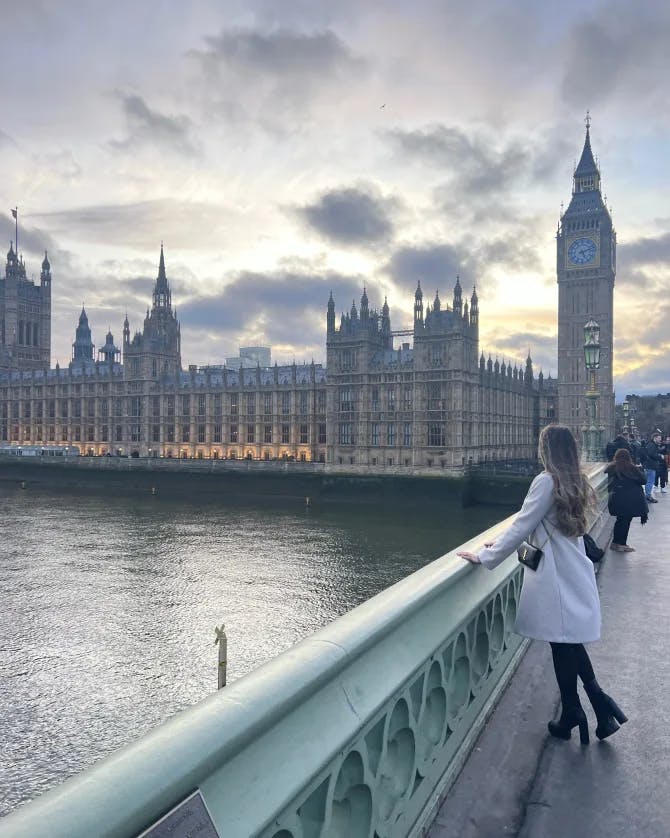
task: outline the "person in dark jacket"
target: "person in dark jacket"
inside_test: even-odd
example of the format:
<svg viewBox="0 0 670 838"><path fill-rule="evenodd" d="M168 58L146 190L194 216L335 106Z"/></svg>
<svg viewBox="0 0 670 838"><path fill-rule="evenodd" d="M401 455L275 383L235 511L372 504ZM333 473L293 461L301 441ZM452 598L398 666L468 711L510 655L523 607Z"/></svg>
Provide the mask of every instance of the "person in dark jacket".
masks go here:
<svg viewBox="0 0 670 838"><path fill-rule="evenodd" d="M655 486L660 486L660 492L665 495L666 491L666 487L668 480L668 453L670 453L670 449L667 438L666 441L659 444L659 452L662 458L662 462L657 465L656 470Z"/></svg>
<svg viewBox="0 0 670 838"><path fill-rule="evenodd" d="M628 433L623 429L612 441L607 443L605 451L607 462L613 461L614 455L617 450L622 448L627 450L632 453L632 450L628 440Z"/></svg>
<svg viewBox="0 0 670 838"><path fill-rule="evenodd" d="M656 477L656 472L657 468L661 467L663 458L660 452L660 448L661 436L660 432L654 432L650 441L643 445L641 451L641 464L646 472L646 480L645 495L648 502L653 503L657 503L656 499L652 497L652 492Z"/></svg>
<svg viewBox="0 0 670 838"><path fill-rule="evenodd" d="M615 452L613 461L608 464L605 471L609 478L609 497L608 508L611 515L616 516L616 521L614 527L613 539L610 546L612 550L620 552L632 552L636 549L627 544L628 535L631 522L634 517L640 517L642 525L647 522L648 508L642 488L648 479L644 469L635 465L628 450L620 449Z"/></svg>

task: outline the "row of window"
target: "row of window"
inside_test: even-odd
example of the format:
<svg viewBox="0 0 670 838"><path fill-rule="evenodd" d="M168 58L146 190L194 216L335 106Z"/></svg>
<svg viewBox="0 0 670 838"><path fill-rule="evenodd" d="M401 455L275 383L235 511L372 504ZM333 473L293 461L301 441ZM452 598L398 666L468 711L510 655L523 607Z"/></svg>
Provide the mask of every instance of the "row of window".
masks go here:
<svg viewBox="0 0 670 838"><path fill-rule="evenodd" d="M177 410L182 415L190 415L194 408L196 415L205 415L208 409L214 413L223 414L224 406L231 415L239 414L242 406L246 415L254 416L258 411L265 415L283 414L290 415L294 408L297 415L308 415L313 409L324 414L326 410L326 391L322 390L316 392L316 400L311 400L309 392L299 392L293 403L290 392L280 392L275 404L272 393L264 393L259 405L256 393L245 394L244 402L240 403L239 393L232 393L224 400L221 393L215 393L208 397L206 394L173 396L150 396L150 407L151 415L159 416L162 408L167 415L174 415ZM69 398L62 398L58 400L50 397L47 401L47 410L54 412L57 400L61 402L61 410L67 411ZM96 399L90 398L84 401L89 415L94 415ZM141 410L142 396L131 397L131 404L137 405L137 416ZM108 399L100 399L102 416L108 411ZM36 408L42 409L41 393L36 393L35 400ZM80 399L73 399L73 409L82 409ZM25 395L27 408L29 409L29 396ZM12 396L18 399L18 387ZM122 399L116 399L115 404L120 405Z"/></svg>
<svg viewBox="0 0 670 838"><path fill-rule="evenodd" d="M31 441L31 428L2 424L0 428L0 439L4 441L41 442L45 441L54 442L58 434L61 442L76 441L99 442L110 442L110 431L115 441L120 442L124 441L124 424L111 425L103 424L99 429L99 440L96 440L96 429L94 425L83 426L75 424L74 428L36 425ZM162 439L162 425L152 425L150 433L152 442L184 443L197 442L204 445L207 441L207 426L203 424L196 424L192 440L191 424L176 425L169 424L164 427L165 433ZM236 423L227 428L228 442L253 444L258 443L255 424L249 424L241 427ZM272 425L263 425L263 444L291 444L291 424L282 424L275 433ZM298 424L295 441L299 444L310 444L310 429L308 424ZM143 440L142 426L136 423L129 424L128 435L131 441L138 442ZM211 443L223 443L223 429L222 424L215 424L212 428ZM326 444L326 423L321 423L317 426L316 441L320 444Z"/></svg>
<svg viewBox="0 0 670 838"><path fill-rule="evenodd" d="M399 426L394 423L373 423L369 427L369 442L358 440L359 444L368 444L373 447L402 445L407 448L412 447L412 423L406 422ZM524 435L523 428L517 425L501 427L491 425L483 428L481 434L481 444L522 444ZM447 447L446 425L442 423L427 423L428 447ZM356 441L353 424L348 422L338 423L338 444L343 445L355 445ZM472 430L469 425L465 425L463 431L463 445L471 444L472 438Z"/></svg>

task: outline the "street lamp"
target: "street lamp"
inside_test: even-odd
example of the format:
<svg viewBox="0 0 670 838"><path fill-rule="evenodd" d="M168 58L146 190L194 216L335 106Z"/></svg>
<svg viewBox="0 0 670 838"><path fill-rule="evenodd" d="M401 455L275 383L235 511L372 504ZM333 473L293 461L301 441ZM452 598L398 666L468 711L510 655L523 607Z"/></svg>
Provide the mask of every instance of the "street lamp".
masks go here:
<svg viewBox="0 0 670 838"><path fill-rule="evenodd" d="M626 433L629 433L630 428L629 425L629 415L630 405L627 399L625 399L622 404L623 415L624 421L624 429Z"/></svg>
<svg viewBox="0 0 670 838"><path fill-rule="evenodd" d="M587 400L589 425L583 429L586 441L585 449L587 460L592 461L599 461L601 457L601 437L602 429L596 425L597 405L599 394L596 384L596 371L599 367L601 349L599 340L600 328L597 322L592 318L584 325L584 351L585 365L589 375L589 381L585 396Z"/></svg>

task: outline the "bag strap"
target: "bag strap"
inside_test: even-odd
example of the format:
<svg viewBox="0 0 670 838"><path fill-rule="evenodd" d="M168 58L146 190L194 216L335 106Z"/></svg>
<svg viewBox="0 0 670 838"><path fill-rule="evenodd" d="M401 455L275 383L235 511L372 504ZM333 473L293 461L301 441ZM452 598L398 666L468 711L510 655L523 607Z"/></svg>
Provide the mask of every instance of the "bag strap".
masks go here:
<svg viewBox="0 0 670 838"><path fill-rule="evenodd" d="M556 528L554 524L551 532L545 523L545 519L543 518L538 525L538 526L542 525L544 527L547 537L544 541L539 547L538 549L543 550L547 544L551 539L552 535Z"/></svg>

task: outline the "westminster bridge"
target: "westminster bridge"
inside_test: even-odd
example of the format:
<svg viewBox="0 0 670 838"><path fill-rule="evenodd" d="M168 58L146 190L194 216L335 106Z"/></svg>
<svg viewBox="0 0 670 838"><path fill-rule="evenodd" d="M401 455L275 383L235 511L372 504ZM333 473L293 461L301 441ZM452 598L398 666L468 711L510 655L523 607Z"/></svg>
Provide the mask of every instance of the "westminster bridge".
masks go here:
<svg viewBox="0 0 670 838"><path fill-rule="evenodd" d="M598 677L623 706L631 721L611 740L586 746L549 739L545 721L556 713L559 701L547 644L531 643L512 633L523 571L513 555L491 572L464 563L451 552L359 606L284 653L0 821L0 838L72 838L197 835L201 838L388 838L399 836L543 836L667 836L670 819L670 799L659 790L669 751L666 634L670 604L670 571L665 555L670 534L669 496L660 495L646 527L633 526L634 554L607 554L598 575L603 609L603 640L592 649ZM605 509L606 489L602 473L591 473L602 503L590 531L603 546L610 539L611 521ZM457 549L468 549L496 536L509 522L503 521Z"/></svg>

